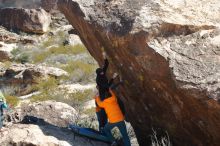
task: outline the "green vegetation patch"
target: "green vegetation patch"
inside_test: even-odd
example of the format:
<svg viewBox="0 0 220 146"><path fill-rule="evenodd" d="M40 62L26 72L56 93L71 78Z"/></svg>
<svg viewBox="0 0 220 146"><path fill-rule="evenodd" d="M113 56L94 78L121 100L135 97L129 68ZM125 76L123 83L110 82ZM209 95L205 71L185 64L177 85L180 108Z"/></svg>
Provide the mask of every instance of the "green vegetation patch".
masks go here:
<svg viewBox="0 0 220 146"><path fill-rule="evenodd" d="M70 79L74 81L75 82L90 81L90 79L94 74L97 67L97 65L95 64L91 64L80 61L69 61L67 64L60 67L61 68L67 72L68 72L69 76L70 77L64 77L63 79L64 81L68 81Z"/></svg>
<svg viewBox="0 0 220 146"><path fill-rule="evenodd" d="M96 65L86 63L79 61L71 61L65 66L61 68L66 71L70 74L71 74L75 71L74 70L78 69L82 71L83 73L87 75L92 73L93 72L94 72L97 67Z"/></svg>
<svg viewBox="0 0 220 146"><path fill-rule="evenodd" d="M63 89L61 89L57 86L59 85L58 81L54 78L53 79L52 77L45 81L46 80L43 80L39 81L38 84L33 87L36 90L40 91L41 93L37 95L32 96L31 99L32 102L40 101L53 100L66 103L74 107L78 107L82 105L82 104L90 99L94 94L93 90L77 91L79 92L72 93L68 93L68 91Z"/></svg>
<svg viewBox="0 0 220 146"><path fill-rule="evenodd" d="M18 97L12 96L6 96L6 98L7 104L13 107L16 107L18 105L19 101L20 101Z"/></svg>
<svg viewBox="0 0 220 146"><path fill-rule="evenodd" d="M26 63L30 61L29 55L26 53L21 51L23 50L21 48L17 48L15 49L11 52L13 56L13 60L15 60L17 62L22 63Z"/></svg>
<svg viewBox="0 0 220 146"><path fill-rule="evenodd" d="M33 61L36 63L40 63L44 61L45 59L51 55L66 54L70 55L74 55L82 53L85 53L86 51L86 49L84 45L77 45L73 46L69 45L64 46L62 45L58 45L60 46L55 47L57 46L49 48L49 50L45 51L43 51L35 55L34 56Z"/></svg>

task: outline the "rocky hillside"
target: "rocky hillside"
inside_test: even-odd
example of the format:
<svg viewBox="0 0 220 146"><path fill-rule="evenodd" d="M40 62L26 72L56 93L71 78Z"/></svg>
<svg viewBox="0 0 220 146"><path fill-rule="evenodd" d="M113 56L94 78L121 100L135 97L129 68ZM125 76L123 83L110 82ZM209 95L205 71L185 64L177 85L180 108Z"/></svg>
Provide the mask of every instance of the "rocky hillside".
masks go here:
<svg viewBox="0 0 220 146"><path fill-rule="evenodd" d="M219 59L220 55L220 33L219 29L220 25L220 4L219 0L193 0L180 0L176 1L172 0L140 0L136 1L130 0L95 0L91 1L77 0L58 0L58 6L75 29L91 54L101 65L103 59L101 55L103 51L107 52L110 59L111 69L111 73L118 72L124 81L124 85L118 90L117 94L123 101L126 106L128 117L134 128L140 145L145 146L150 144L149 136L152 132L152 127L162 134L165 130L168 132L175 146L218 146L220 143L220 82L220 63Z"/></svg>

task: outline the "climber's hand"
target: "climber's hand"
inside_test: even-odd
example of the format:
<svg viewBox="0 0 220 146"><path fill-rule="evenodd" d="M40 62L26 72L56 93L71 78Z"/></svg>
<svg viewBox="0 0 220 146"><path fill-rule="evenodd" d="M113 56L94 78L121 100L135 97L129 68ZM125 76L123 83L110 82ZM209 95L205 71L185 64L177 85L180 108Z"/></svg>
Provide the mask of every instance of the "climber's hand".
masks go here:
<svg viewBox="0 0 220 146"><path fill-rule="evenodd" d="M104 59L107 59L107 55L104 51L102 54Z"/></svg>
<svg viewBox="0 0 220 146"><path fill-rule="evenodd" d="M119 74L115 73L113 75L113 79L115 79L118 75Z"/></svg>

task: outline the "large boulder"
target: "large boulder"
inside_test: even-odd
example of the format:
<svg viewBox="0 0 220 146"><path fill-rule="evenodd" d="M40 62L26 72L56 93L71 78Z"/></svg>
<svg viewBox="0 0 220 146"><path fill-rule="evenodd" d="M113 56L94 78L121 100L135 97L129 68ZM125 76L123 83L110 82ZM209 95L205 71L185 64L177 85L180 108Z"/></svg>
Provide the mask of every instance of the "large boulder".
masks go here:
<svg viewBox="0 0 220 146"><path fill-rule="evenodd" d="M107 144L91 140L89 142L87 138L78 137L75 134L66 128L70 123L74 123L74 121L78 116L78 114L74 108L64 103L52 101L46 101L44 102L40 102L27 105L23 105L5 114L5 122L6 126L4 132L0 132L1 139L0 140L0 145L3 146L12 146L10 145L17 146L49 146L90 146L91 144L97 146L107 146Z"/></svg>
<svg viewBox="0 0 220 146"><path fill-rule="evenodd" d="M73 123L77 120L78 116L79 116L77 111L74 108L67 104L61 102L51 101L45 101L43 102L39 102L31 104L25 105L27 104L22 104L22 106L15 109L14 112L14 116L17 115L17 119L13 117L10 119L12 120L7 122L16 122L23 121L27 122L27 117L25 120L25 116L36 117L43 120L48 123L59 127L66 127L69 125L67 124Z"/></svg>
<svg viewBox="0 0 220 146"><path fill-rule="evenodd" d="M20 64L12 63L13 64L7 63L3 63L1 64L0 65L0 87L5 88L7 88L7 86L18 87L19 87L20 91L19 90L19 95L25 95L30 93L29 86L30 85L32 85L38 83L39 80L43 80L45 81L50 77L59 78L65 76L69 75L68 74L67 72L61 69L53 67L49 67L45 65L24 64Z"/></svg>
<svg viewBox="0 0 220 146"><path fill-rule="evenodd" d="M0 25L2 25L8 28L9 29L17 30L21 30L25 32L38 33L44 33L47 31L48 31L51 20L50 14L48 14L45 10L41 9L32 9L14 8L1 8L0 11Z"/></svg>
<svg viewBox="0 0 220 146"><path fill-rule="evenodd" d="M64 13L66 17L76 30L82 41L87 47L92 56L102 65L103 64L102 51L107 52L110 62L109 75L114 72L118 72L125 82L116 93L124 102L129 120L134 128L140 145L143 146L149 145L150 141L148 135L152 133L152 128L156 129L159 133L164 130L168 132L174 145L177 146L220 146L220 105L218 101L220 98L220 60L220 46L219 35L220 17L219 13L220 5L220 0L193 0L180 0L176 1L172 0L157 0L153 1L141 0L136 1L126 0L117 0L105 1L95 0L91 1L79 0L58 0L58 8Z"/></svg>
<svg viewBox="0 0 220 146"><path fill-rule="evenodd" d="M67 76L68 74L67 72L61 69L53 67L49 67L45 65L37 65L26 63L27 64L23 64L11 63L13 64L9 64L2 73L1 76L3 76L7 78L11 78L24 79L34 80L35 77L45 77L49 76L56 77ZM2 65L4 65L3 63Z"/></svg>
<svg viewBox="0 0 220 146"><path fill-rule="evenodd" d="M107 146L109 145L101 142L90 140L90 141L86 138L76 136L74 133L69 130L62 128L56 127L52 125L48 124L35 125L31 124L14 124L4 130L4 132L0 133L1 136L0 143L1 146L52 146L92 146L90 145L99 146Z"/></svg>

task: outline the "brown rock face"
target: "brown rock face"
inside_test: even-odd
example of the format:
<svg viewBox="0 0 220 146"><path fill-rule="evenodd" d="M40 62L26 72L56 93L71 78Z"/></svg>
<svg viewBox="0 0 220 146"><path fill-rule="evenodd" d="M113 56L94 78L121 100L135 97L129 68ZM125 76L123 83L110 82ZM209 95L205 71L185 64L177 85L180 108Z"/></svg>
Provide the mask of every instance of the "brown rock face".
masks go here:
<svg viewBox="0 0 220 146"><path fill-rule="evenodd" d="M40 34L46 32L49 28L49 27L51 20L50 16L45 10L41 9L32 9L14 8L1 8L0 11L0 25L2 25L8 28L8 29L21 30L25 32L40 33Z"/></svg>
<svg viewBox="0 0 220 146"><path fill-rule="evenodd" d="M59 0L58 7L77 31L82 40L94 58L102 65L103 59L101 56L102 50L106 51L109 57L111 66L109 72L118 72L124 80L124 85L119 88L117 95L124 101L129 119L135 130L140 145L145 146L149 145L149 135L152 131L152 127L160 133L160 129L167 130L175 146L220 146L220 106L217 100L220 100L220 54L219 27L220 18L219 11L220 7L219 0L208 1L190 0L180 0L177 2L173 0L165 1L161 0L151 1L141 0L137 1L129 0L120 0L107 2L96 0L91 1L77 0Z"/></svg>
<svg viewBox="0 0 220 146"><path fill-rule="evenodd" d="M0 46L0 60L1 62L6 61L7 61L11 60L12 56L11 58L12 55L8 52L3 50L1 50L1 43Z"/></svg>

